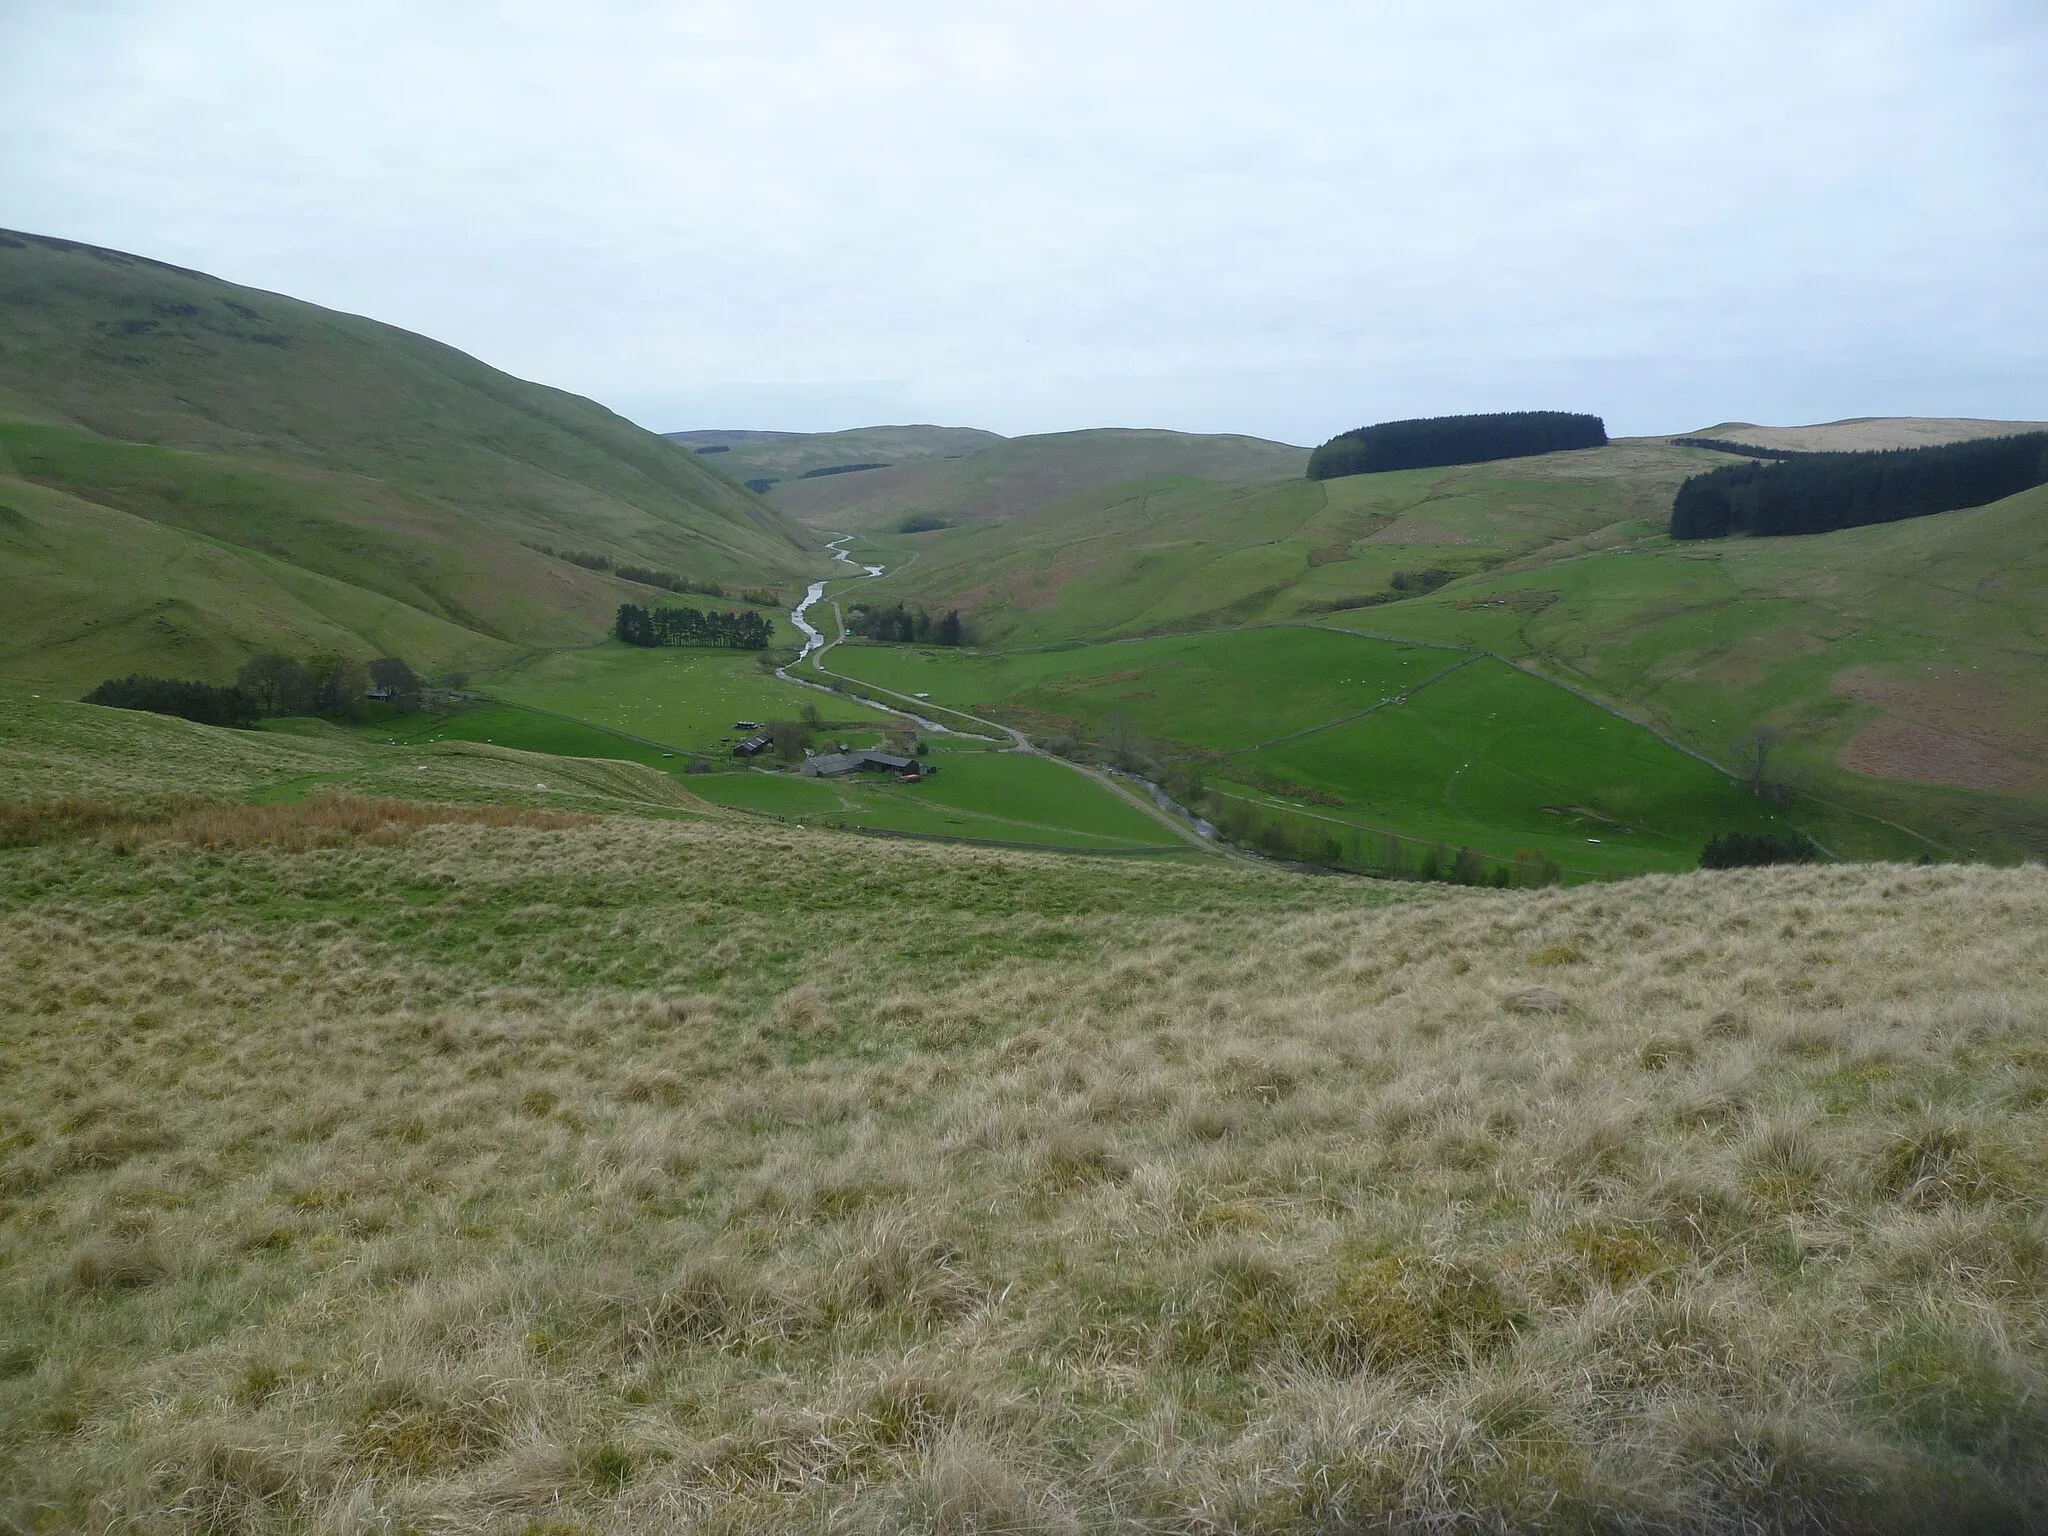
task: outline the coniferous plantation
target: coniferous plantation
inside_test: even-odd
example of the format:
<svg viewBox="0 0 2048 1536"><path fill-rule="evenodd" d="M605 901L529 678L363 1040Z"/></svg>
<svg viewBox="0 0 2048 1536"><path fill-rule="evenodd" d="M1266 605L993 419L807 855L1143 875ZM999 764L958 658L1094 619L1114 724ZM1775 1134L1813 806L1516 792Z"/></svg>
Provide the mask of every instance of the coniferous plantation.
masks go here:
<svg viewBox="0 0 2048 1536"><path fill-rule="evenodd" d="M1759 536L1814 534L1982 506L2048 482L2048 432L1884 452L1776 454L1777 462L1727 465L1687 479L1674 498L1670 532L1677 539L1713 539L1741 533Z"/></svg>
<svg viewBox="0 0 2048 1536"><path fill-rule="evenodd" d="M868 606L855 610L847 616L848 633L878 641L923 644L952 647L967 643L972 636L957 609L936 617L924 609L914 609L898 604Z"/></svg>
<svg viewBox="0 0 2048 1536"><path fill-rule="evenodd" d="M768 647L773 631L772 621L758 613L746 610L705 612L691 607L671 608L621 604L614 625L614 635L624 643L644 647L677 646L705 646L759 651Z"/></svg>
<svg viewBox="0 0 2048 1536"><path fill-rule="evenodd" d="M1305 473L1312 480L1417 468L1459 465L1604 446L1608 440L1603 421L1594 415L1549 411L1524 411L1391 421L1348 431L1316 448Z"/></svg>

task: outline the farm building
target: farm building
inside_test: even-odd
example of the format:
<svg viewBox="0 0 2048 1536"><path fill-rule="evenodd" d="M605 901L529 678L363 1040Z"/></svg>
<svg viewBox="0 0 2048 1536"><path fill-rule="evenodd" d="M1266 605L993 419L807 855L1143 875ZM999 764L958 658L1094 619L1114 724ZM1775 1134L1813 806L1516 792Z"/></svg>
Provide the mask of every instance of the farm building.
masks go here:
<svg viewBox="0 0 2048 1536"><path fill-rule="evenodd" d="M834 777L857 771L885 772L912 778L920 778L938 770L919 763L916 759L874 750L854 750L814 756L806 759L800 770L805 776Z"/></svg>
<svg viewBox="0 0 2048 1536"><path fill-rule="evenodd" d="M733 756L746 757L756 756L770 748L772 744L772 738L767 732L761 732L743 739L732 748Z"/></svg>

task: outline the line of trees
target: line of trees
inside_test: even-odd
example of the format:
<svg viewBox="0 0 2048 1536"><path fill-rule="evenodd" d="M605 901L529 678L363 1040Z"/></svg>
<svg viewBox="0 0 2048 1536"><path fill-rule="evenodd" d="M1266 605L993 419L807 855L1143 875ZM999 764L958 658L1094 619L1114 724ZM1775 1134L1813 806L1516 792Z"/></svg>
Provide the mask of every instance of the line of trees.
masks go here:
<svg viewBox="0 0 2048 1536"><path fill-rule="evenodd" d="M645 647L693 645L764 651L772 640L773 624L764 615L751 611L703 611L693 608L652 608L623 603L618 610L614 627L615 636L625 643Z"/></svg>
<svg viewBox="0 0 2048 1536"><path fill-rule="evenodd" d="M1685 436L1671 439L1672 445L1701 448L1758 459L1773 460L1789 459L1807 456L1806 451L1759 447L1730 440L1705 437Z"/></svg>
<svg viewBox="0 0 2048 1536"><path fill-rule="evenodd" d="M1711 539L1742 533L1761 536L1809 534L1899 520L1983 505L2048 482L2048 431L1959 443L1867 453L1811 453L1778 460L1728 465L1686 479L1674 497L1670 532L1676 539Z"/></svg>
<svg viewBox="0 0 2048 1536"><path fill-rule="evenodd" d="M882 468L890 466L886 461L851 463L823 467L804 471L798 478L805 479L819 478Z"/></svg>
<svg viewBox="0 0 2048 1536"><path fill-rule="evenodd" d="M924 609L913 610L900 603L887 607L866 607L853 610L846 618L848 633L874 640L946 646L956 646L972 643L970 628L956 609L936 618Z"/></svg>
<svg viewBox="0 0 2048 1536"><path fill-rule="evenodd" d="M609 556L599 553L556 549L545 544L530 546L539 552L591 570L616 575L623 579L677 593L691 593L722 599L735 596L744 601L761 603L766 606L778 606L781 600L779 594L763 589L730 592L721 583L697 581L670 570L616 562Z"/></svg>
<svg viewBox="0 0 2048 1536"><path fill-rule="evenodd" d="M373 688L380 699L405 712L419 708L425 684L403 659L387 657L366 662L332 653L302 660L277 652L260 652L241 665L234 685L136 675L104 681L84 697L87 703L171 715L211 725L248 729L265 717L314 716L353 721L367 714Z"/></svg>
<svg viewBox="0 0 2048 1536"><path fill-rule="evenodd" d="M1236 797L1209 795L1201 807L1204 815L1231 841L1292 862L1378 877L1500 888L1534 888L1559 884L1563 870L1554 860L1537 850L1518 849L1511 860L1492 859L1467 846L1454 851L1442 843L1418 848L1391 834L1374 833L1284 811L1276 811Z"/></svg>
<svg viewBox="0 0 2048 1536"><path fill-rule="evenodd" d="M1602 446L1609 441L1602 418L1593 415L1548 411L1527 411L1402 420L1377 424L1345 432L1318 447L1311 455L1306 477L1313 480L1414 468L1456 465Z"/></svg>

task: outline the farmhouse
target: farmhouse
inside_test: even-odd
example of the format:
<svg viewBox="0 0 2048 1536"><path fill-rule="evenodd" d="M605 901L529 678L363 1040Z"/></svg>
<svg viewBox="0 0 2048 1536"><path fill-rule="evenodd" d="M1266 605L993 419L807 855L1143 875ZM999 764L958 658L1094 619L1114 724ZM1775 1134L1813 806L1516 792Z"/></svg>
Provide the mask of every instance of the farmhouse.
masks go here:
<svg viewBox="0 0 2048 1536"><path fill-rule="evenodd" d="M834 777L857 771L869 771L890 773L915 780L936 772L937 768L920 764L916 759L875 750L854 750L814 756L806 759L799 771L805 776Z"/></svg>

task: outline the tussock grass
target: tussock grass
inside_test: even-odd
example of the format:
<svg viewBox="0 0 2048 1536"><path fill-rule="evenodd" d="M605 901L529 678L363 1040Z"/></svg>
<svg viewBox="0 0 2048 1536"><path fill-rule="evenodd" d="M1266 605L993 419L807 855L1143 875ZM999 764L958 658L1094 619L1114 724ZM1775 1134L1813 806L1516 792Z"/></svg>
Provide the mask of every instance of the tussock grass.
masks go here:
<svg viewBox="0 0 2048 1536"><path fill-rule="evenodd" d="M364 810L346 837L267 835L60 839L0 857L0 1484L23 1527L161 1530L1073 1531L2014 1529L2048 1520L2048 926L2048 871L1866 866L1727 872L1533 893L1398 889L1204 865L1134 868L691 822L416 824Z"/></svg>
<svg viewBox="0 0 2048 1536"><path fill-rule="evenodd" d="M83 797L64 797L24 802L0 802L0 848L20 847L94 832L105 845L126 853L146 841L168 840L206 849L270 845L297 852L356 839L388 845L425 826L454 824L555 830L594 824L595 816L493 805L436 805L344 795L319 795L299 802L264 805L206 804L185 796L137 804Z"/></svg>

